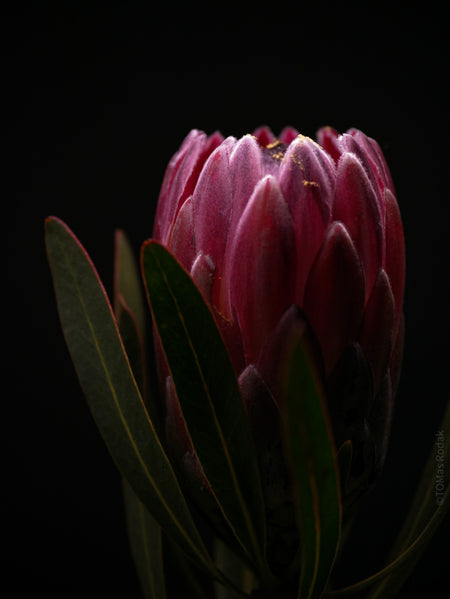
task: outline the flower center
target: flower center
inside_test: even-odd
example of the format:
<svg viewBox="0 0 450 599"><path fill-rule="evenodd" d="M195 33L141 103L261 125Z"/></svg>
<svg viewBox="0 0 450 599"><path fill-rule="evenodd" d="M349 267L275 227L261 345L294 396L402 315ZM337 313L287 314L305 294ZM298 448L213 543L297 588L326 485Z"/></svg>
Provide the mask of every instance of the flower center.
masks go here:
<svg viewBox="0 0 450 599"><path fill-rule="evenodd" d="M284 157L287 147L287 145L277 139L268 144L262 148L264 154L269 155L273 160L278 161L282 161Z"/></svg>
<svg viewBox="0 0 450 599"><path fill-rule="evenodd" d="M285 154L287 149L287 145L280 141L276 139L266 145L261 147L263 162L264 174L271 174L276 176L282 163L285 158Z"/></svg>

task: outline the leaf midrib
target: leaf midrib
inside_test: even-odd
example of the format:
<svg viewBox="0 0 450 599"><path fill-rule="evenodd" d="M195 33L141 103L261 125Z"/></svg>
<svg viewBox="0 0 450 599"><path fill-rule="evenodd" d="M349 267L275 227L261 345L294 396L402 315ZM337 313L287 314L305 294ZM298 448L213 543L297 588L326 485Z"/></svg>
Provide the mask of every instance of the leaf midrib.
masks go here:
<svg viewBox="0 0 450 599"><path fill-rule="evenodd" d="M232 478L234 489L235 489L253 547L255 556L259 556L259 547L258 543L247 506L242 494L236 475L232 460L223 434L209 390L209 388L204 377L203 373L197 353L192 343L183 315L176 297L173 292L166 275L157 256L154 256L165 284L174 303L184 332L188 341L189 346L194 357L197 369L200 376L201 382L213 416L214 423L218 432L223 450Z"/></svg>
<svg viewBox="0 0 450 599"><path fill-rule="evenodd" d="M98 342L97 336L91 320L88 315L85 301L76 276L67 253L57 234L55 235L61 251L64 257L76 289L86 322L91 333L97 353L105 373L110 390L122 425L126 432L128 439L142 469L155 492L164 508L188 544L205 565L210 567L211 565L198 550L195 544L192 543L190 536L186 534L185 530L176 517L174 513L166 503L149 471L141 454L137 447L127 422L121 409L119 401L113 385L111 377ZM133 375L129 367L131 378L137 394L140 399L140 393ZM118 338L119 342L122 346L124 357L129 366L127 357L119 333ZM162 454L164 453L155 431L154 432L155 440ZM107 301L107 307L110 312L114 323L114 317ZM147 419L148 425L153 429L151 422Z"/></svg>

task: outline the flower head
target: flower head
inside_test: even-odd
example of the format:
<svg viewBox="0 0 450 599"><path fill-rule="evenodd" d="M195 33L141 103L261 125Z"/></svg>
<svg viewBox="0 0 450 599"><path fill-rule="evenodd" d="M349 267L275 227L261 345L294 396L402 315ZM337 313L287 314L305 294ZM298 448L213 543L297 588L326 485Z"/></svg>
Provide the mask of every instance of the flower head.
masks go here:
<svg viewBox="0 0 450 599"><path fill-rule="evenodd" d="M259 403L257 425L279 405L279 359L290 329L300 322L314 339L337 444L351 438L354 445L354 473L370 482L380 469L385 456L393 399L399 376L403 332L402 311L405 275L405 255L402 225L391 176L378 144L355 128L341 135L329 127L318 130L318 143L288 127L276 138L267 126L239 139L192 130L167 167L157 208L154 237L169 248L189 272L211 306L236 370L247 406ZM177 431L173 394L168 393L168 430Z"/></svg>

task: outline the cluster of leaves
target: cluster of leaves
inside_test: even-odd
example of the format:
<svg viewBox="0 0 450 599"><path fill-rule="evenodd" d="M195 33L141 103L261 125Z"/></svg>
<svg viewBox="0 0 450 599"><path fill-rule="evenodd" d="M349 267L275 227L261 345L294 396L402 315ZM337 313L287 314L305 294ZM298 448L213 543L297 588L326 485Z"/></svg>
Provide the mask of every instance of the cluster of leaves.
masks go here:
<svg viewBox="0 0 450 599"><path fill-rule="evenodd" d="M255 448L233 368L212 314L191 278L165 248L151 239L142 246L141 271L154 325L168 364L187 429L203 473L230 533L230 538L218 540L213 553L202 535L164 444L157 404L149 389L146 367L146 312L141 293L141 278L124 233L116 232L115 278L113 310L94 266L83 247L65 224L53 217L46 220L46 243L62 327L74 365L95 421L123 478L125 503L132 552L145 599L165 599L167 595L165 571L175 568L189 597L206 598L201 576L213 580L217 599L278 596L287 583L274 575L267 562L265 507ZM393 597L414 566L450 506L448 487L439 508L435 506L432 459L427 466L417 497L390 557L388 566L370 578L340 590L330 589L328 582L340 543L342 511L340 491L351 461L351 444L344 444L336 456L323 393L306 345L299 341L293 345L284 380L285 400L282 417L286 456L290 466L297 511L300 545L295 566L291 571L290 591L295 599L339 598L366 591L371 599ZM450 438L450 409L443 424L447 445Z"/></svg>

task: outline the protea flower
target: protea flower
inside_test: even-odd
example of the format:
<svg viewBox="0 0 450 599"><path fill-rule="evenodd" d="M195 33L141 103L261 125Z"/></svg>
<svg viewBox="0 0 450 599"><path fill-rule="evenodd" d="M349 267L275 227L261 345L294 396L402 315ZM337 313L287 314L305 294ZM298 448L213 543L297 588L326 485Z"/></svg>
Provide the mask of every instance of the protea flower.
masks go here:
<svg viewBox="0 0 450 599"><path fill-rule="evenodd" d="M265 126L238 140L215 133L209 137L196 129L189 134L167 168L157 208L154 237L170 249L188 271L212 307L239 380L260 453L269 506L281 505L288 495L280 473L282 459L273 450L277 442L277 411L281 400L279 388L279 358L290 329L300 322L314 342L318 366L322 374L337 447L349 438L353 443L353 475L357 483L358 493L372 483L383 464L390 425L393 399L399 378L403 336L402 313L405 272L405 258L402 225L391 176L378 144L355 128L342 135L329 127L318 131L318 143L288 127L277 138ZM185 463L192 454L169 379L165 381L168 443Z"/></svg>

